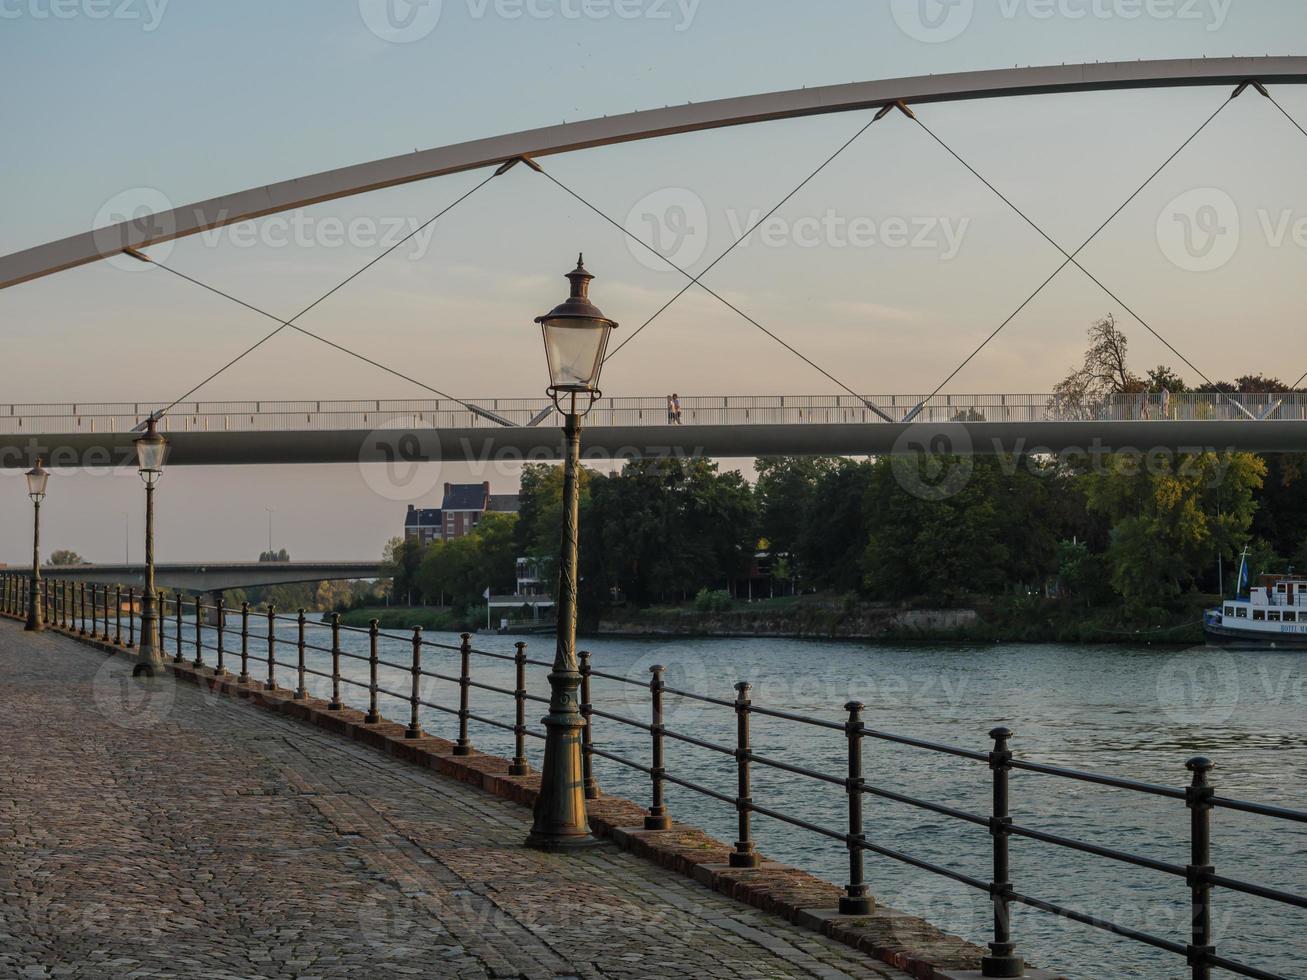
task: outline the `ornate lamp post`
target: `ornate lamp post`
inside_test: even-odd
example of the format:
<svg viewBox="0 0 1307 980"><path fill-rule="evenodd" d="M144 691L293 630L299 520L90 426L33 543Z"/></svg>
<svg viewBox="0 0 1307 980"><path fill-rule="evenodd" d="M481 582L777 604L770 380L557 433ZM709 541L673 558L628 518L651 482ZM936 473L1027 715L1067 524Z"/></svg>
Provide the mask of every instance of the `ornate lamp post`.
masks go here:
<svg viewBox="0 0 1307 980"><path fill-rule="evenodd" d="M43 467L42 460L38 458L34 468L25 474L27 483L28 494L34 505L34 525L32 569L30 583L28 611L25 630L39 632L44 630L41 600L40 549L40 512L41 502L45 495L49 473Z"/></svg>
<svg viewBox="0 0 1307 980"><path fill-rule="evenodd" d="M536 849L556 851L593 844L586 815L580 737L585 723L580 713L577 693L581 680L575 649L581 421L599 397L598 382L610 334L618 326L589 301L588 292L593 276L586 271L580 257L577 268L568 275L572 288L568 300L535 321L541 325L551 382L548 392L565 419L565 458L556 653L549 679L551 694L548 716L544 720L547 732L540 791L534 809L533 827L526 843Z"/></svg>
<svg viewBox="0 0 1307 980"><path fill-rule="evenodd" d="M164 672L163 656L160 650L154 569L154 487L161 475L167 444L163 436L157 432L157 418L152 413L146 424L146 433L135 441L138 461L138 471L146 489L145 554L145 580L141 604L141 632L137 661L133 669L133 675L156 676Z"/></svg>

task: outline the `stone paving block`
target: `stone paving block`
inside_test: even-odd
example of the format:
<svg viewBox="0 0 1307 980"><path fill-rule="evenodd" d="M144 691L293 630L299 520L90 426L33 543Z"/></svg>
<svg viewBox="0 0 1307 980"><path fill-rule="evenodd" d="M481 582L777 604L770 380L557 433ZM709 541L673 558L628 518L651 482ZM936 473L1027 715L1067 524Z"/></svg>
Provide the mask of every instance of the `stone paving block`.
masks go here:
<svg viewBox="0 0 1307 980"><path fill-rule="evenodd" d="M24 977L503 977L507 978L682 977L907 977L855 949L773 918L611 847L563 857L523 849L531 814L515 802L533 799L539 777L509 777L493 756L463 757L455 770L450 742L435 737L404 741L401 724L362 725L362 716L191 670L142 686L108 644L77 642L53 632L33 636L0 621L0 683L9 694L0 727L5 749L0 777L0 924L0 974ZM688 870L707 852L726 861L720 845L693 829L677 827L660 852L642 830L631 835L658 860ZM607 799L594 802L597 820L630 825L643 815L632 803Z"/></svg>

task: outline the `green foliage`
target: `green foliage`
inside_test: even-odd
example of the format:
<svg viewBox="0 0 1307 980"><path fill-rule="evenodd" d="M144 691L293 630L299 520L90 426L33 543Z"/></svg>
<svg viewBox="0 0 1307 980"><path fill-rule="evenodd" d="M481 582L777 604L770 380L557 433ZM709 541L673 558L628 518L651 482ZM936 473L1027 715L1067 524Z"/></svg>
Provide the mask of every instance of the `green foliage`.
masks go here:
<svg viewBox="0 0 1307 980"><path fill-rule="evenodd" d="M719 588L748 569L757 543L757 500L751 488L737 472L719 473L716 463L700 458L688 459L649 459L630 462L619 474L591 478L589 504L581 513L581 582L583 607L593 612L617 592L639 605L693 595L701 588Z"/></svg>
<svg viewBox="0 0 1307 980"><path fill-rule="evenodd" d="M443 598L451 605L463 607L482 604L484 592L488 587L495 593L511 593L515 582L516 541L515 536L516 514L486 513L470 533L447 542L433 541L422 552L415 580L419 592L429 601Z"/></svg>
<svg viewBox="0 0 1307 980"><path fill-rule="evenodd" d="M258 562L289 562L291 558L287 549L283 548L276 551L261 551Z"/></svg>
<svg viewBox="0 0 1307 980"><path fill-rule="evenodd" d="M754 463L757 474L755 488L759 517L759 532L773 554L793 556L798 548L805 516L810 511L818 482L836 466L836 460L828 457L761 457ZM788 577L796 571L792 568L782 577Z"/></svg>
<svg viewBox="0 0 1307 980"><path fill-rule="evenodd" d="M76 566L86 564L85 560L76 552L67 549L60 549L52 552L47 559L48 566L61 567Z"/></svg>
<svg viewBox="0 0 1307 980"><path fill-rule="evenodd" d="M1254 493L1261 487L1267 470L1264 461L1249 453L1178 455L1154 454L1148 457L1121 455L1110 458L1102 470L1086 477L1088 509L1105 514L1113 525L1107 556L1113 586L1132 613L1165 605L1182 592L1196 586L1205 570L1213 566L1218 553L1229 561L1248 538L1256 505Z"/></svg>
<svg viewBox="0 0 1307 980"><path fill-rule="evenodd" d="M725 612L733 609L733 601L729 592L718 590L711 591L703 587L696 595L694 603L697 610L701 612Z"/></svg>

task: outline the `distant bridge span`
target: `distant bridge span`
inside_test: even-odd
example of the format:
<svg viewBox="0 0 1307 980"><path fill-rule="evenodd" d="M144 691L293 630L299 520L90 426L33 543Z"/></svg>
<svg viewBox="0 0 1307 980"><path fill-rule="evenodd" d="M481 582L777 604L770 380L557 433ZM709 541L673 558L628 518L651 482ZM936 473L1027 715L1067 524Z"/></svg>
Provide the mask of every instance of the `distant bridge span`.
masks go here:
<svg viewBox="0 0 1307 980"><path fill-rule="evenodd" d="M603 458L691 454L727 459L766 455L870 455L927 450L968 454L1086 451L1227 450L1307 453L1307 393L1284 394L1176 394L1163 404L1159 396L1111 395L1088 404L1069 404L1054 395L822 396L699 396L682 398L682 425L669 425L664 398L602 398L588 418L583 444L588 456ZM161 422L170 445L167 465L370 463L406 466L441 460L481 462L560 458L559 418L546 399L478 399L511 425L500 425L450 400L183 403ZM0 406L0 468L27 468L40 455L53 467L135 468L132 428L158 406L156 404Z"/></svg>
<svg viewBox="0 0 1307 980"><path fill-rule="evenodd" d="M0 258L0 289L87 264L134 247L138 249L252 219L394 186L502 164L522 157L539 157L704 130L880 107L901 100L913 104L1031 95L1143 88L1235 85L1251 78L1267 84L1307 82L1307 57L1186 59L1037 67L944 74L826 86L697 103L581 121L430 149L262 186L80 234Z"/></svg>
<svg viewBox="0 0 1307 980"><path fill-rule="evenodd" d="M215 562L155 564L156 585L167 590L193 593L216 593L224 590L329 581L373 579L386 577L380 562L302 562ZM70 566L42 566L42 575L48 578L105 585L144 586L144 564L97 564ZM30 568L10 568L5 571L21 574L30 573Z"/></svg>

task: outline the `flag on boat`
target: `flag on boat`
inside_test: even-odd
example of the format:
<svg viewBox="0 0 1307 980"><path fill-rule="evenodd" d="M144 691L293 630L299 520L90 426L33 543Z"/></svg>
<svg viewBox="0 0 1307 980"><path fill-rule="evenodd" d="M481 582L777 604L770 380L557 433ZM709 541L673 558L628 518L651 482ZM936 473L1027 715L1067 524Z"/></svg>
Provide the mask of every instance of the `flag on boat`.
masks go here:
<svg viewBox="0 0 1307 980"><path fill-rule="evenodd" d="M1236 594L1241 593L1248 584L1247 559L1247 549L1242 553L1236 588Z"/></svg>

